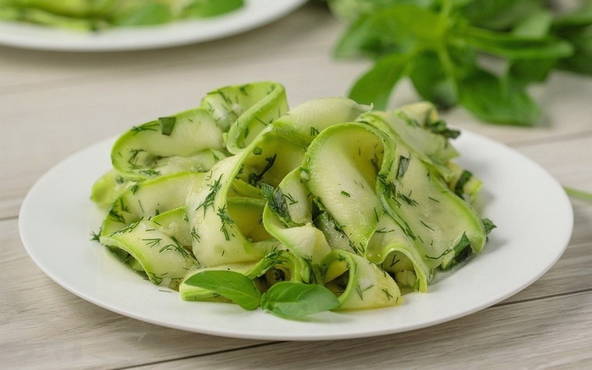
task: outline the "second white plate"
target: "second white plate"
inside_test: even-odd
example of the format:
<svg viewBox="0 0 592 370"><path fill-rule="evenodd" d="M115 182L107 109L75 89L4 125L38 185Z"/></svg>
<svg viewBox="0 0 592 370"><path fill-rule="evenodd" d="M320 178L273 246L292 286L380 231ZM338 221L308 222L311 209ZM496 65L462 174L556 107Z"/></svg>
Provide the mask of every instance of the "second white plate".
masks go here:
<svg viewBox="0 0 592 370"><path fill-rule="evenodd" d="M235 305L219 303L192 303L182 301L176 293L161 289L144 280L120 263L101 246L89 240L89 234L101 224L102 215L89 200L89 191L94 180L110 168L109 155L111 140L95 145L72 156L53 168L33 186L22 205L19 217L21 238L29 254L44 272L69 291L102 307L124 315L156 324L191 331L231 337L280 340L304 340L339 339L372 336L405 331L437 324L481 310L514 294L528 286L548 270L562 254L570 238L573 221L571 205L562 188L544 169L512 149L470 132L464 132L456 144L462 155L460 163L484 181L484 216L492 219L498 225L484 251L455 272L439 276L427 294L414 293L405 296L405 303L399 307L346 313L324 313L309 321L292 321L278 318L260 311L245 311Z"/></svg>
<svg viewBox="0 0 592 370"><path fill-rule="evenodd" d="M266 24L287 14L305 2L307 0L247 0L244 7L234 12L210 19L181 21L163 25L133 28L116 28L97 33L84 33L72 32L27 24L0 22L0 44L33 49L68 51L114 51L148 49L175 46L216 39L239 33Z"/></svg>

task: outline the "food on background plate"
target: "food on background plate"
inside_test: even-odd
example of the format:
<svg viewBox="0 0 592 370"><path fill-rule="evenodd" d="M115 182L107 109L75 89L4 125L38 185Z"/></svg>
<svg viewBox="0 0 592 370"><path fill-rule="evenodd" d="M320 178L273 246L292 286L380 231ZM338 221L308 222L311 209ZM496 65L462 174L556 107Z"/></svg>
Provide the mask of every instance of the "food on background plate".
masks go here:
<svg viewBox="0 0 592 370"><path fill-rule="evenodd" d="M68 1L58 0L0 0L0 20L29 23L58 28L82 31L97 31L114 27L146 26L169 23L184 19L200 19L220 16L244 7L244 0L96 0L72 0Z"/></svg>
<svg viewBox="0 0 592 370"><path fill-rule="evenodd" d="M400 305L406 292L426 292L436 271L450 269L483 249L494 223L480 216L474 204L482 182L452 161L459 155L450 141L461 133L448 127L429 102L407 105L391 111L377 111L346 98L320 98L289 109L284 86L273 82L257 82L243 85L222 87L205 95L199 107L133 127L117 139L111 153L113 169L98 180L92 188L92 199L108 212L96 239L127 265L154 284L178 290L183 300L233 302L248 310L260 308L282 317L299 318L320 311L367 309Z"/></svg>

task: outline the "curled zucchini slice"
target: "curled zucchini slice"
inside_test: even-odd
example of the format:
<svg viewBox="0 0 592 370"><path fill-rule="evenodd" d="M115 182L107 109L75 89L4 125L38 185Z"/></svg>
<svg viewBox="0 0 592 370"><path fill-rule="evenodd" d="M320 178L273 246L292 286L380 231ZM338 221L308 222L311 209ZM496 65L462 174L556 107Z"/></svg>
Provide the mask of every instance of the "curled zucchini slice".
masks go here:
<svg viewBox="0 0 592 370"><path fill-rule="evenodd" d="M213 117L223 131L227 131L226 144L228 151L234 155L249 145L265 127L269 125L288 110L287 99L284 87L280 84L272 82L258 82L248 84L224 87L208 93L202 100L201 107Z"/></svg>
<svg viewBox="0 0 592 370"><path fill-rule="evenodd" d="M184 171L204 172L225 155L220 151L224 149L222 131L210 114L205 109L193 109L167 117L162 117L156 120L134 127L119 138L112 148L111 157L113 166L118 172L127 177L143 179Z"/></svg>
<svg viewBox="0 0 592 370"><path fill-rule="evenodd" d="M402 227L397 224L388 214L384 214L369 244L366 257L370 261L378 265L383 270L389 273L395 280L404 293L411 291L427 292L428 288L428 284L431 279L432 271L430 267L424 259L424 254L420 252L423 248L417 246L405 233Z"/></svg>
<svg viewBox="0 0 592 370"><path fill-rule="evenodd" d="M399 288L391 276L364 258L349 252L340 250L334 250L323 260L324 276L324 285L336 294L340 303L339 310L345 310L377 308L397 305L403 302Z"/></svg>
<svg viewBox="0 0 592 370"><path fill-rule="evenodd" d="M157 285L165 285L176 289L179 282L196 263L189 250L185 248L175 239L158 230L157 225L149 220L142 220L129 224L124 228L101 238L102 243L113 248L118 248L129 254L133 259L132 267L145 273L150 281Z"/></svg>
<svg viewBox="0 0 592 370"><path fill-rule="evenodd" d="M312 218L312 204L308 190L300 180L300 169L296 169L287 175L275 189L271 188L269 198L264 210L263 219L266 230L274 237L295 254L318 265L331 249L323 233L314 226Z"/></svg>
<svg viewBox="0 0 592 370"><path fill-rule="evenodd" d="M207 175L206 186L190 194L187 200L187 211L191 227L199 233L200 238L193 241L193 251L195 256L203 266L212 266L253 261L261 257L260 248L255 248L255 244L271 237L262 226L264 203L260 198L246 196L238 191L256 194L260 194L259 186L276 186L288 173L301 164L305 148L295 144L278 133L272 126L263 131L242 153L218 162ZM200 225L209 225L202 229Z"/></svg>

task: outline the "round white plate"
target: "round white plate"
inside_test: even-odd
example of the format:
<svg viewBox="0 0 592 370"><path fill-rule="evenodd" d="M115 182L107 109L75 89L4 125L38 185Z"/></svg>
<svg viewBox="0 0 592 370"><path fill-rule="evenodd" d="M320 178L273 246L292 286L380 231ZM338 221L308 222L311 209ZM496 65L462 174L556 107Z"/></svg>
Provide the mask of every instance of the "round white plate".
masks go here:
<svg viewBox="0 0 592 370"><path fill-rule="evenodd" d="M244 7L234 12L210 19L181 21L163 25L139 28L116 28L97 33L80 33L27 24L0 22L0 44L33 49L68 51L114 51L148 49L174 46L216 39L246 31L268 23L287 14L305 2L307 0L247 0Z"/></svg>
<svg viewBox="0 0 592 370"><path fill-rule="evenodd" d="M90 231L98 229L103 216L89 200L90 186L102 173L110 168L109 153L112 140L103 142L75 154L52 169L33 186L22 205L19 220L21 238L29 254L42 270L60 285L82 298L115 312L152 323L185 330L231 337L282 340L315 340L353 338L400 332L437 324L481 310L522 290L544 274L561 256L570 238L573 221L571 205L560 185L541 167L512 149L470 132L464 132L456 143L462 155L460 162L484 181L484 216L491 218L498 225L483 252L452 273L441 274L426 294L415 293L406 295L405 303L398 307L345 313L322 313L307 321L292 321L278 318L260 311L245 311L235 305L221 303L183 302L176 293L156 287L120 263L100 245L89 240Z"/></svg>

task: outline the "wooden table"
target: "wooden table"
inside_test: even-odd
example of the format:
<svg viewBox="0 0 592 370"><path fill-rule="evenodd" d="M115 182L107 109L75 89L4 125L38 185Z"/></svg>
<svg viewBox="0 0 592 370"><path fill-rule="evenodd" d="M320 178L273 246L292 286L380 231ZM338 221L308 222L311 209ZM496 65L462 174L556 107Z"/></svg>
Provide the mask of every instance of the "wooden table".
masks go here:
<svg viewBox="0 0 592 370"><path fill-rule="evenodd" d="M430 328L402 334L355 340L318 342L267 342L220 338L159 327L109 312L69 293L46 277L24 252L17 230L19 204L34 181L52 166L75 151L155 117L196 106L205 92L220 85L266 79L284 82L292 105L317 97L343 95L354 77L367 66L364 62L334 62L328 53L342 27L322 8L310 4L274 24L225 40L171 49L128 53L82 54L40 52L0 48L0 269L3 277L0 287L0 368L118 368L141 367L170 368L366 368L419 367L423 368L592 367L592 204L574 201L575 230L568 250L558 263L541 279L514 297L476 314ZM592 80L566 74L555 74L548 85L535 91L547 114L546 124L534 129L481 125L459 109L447 115L449 122L502 141L540 163L565 185L592 190ZM398 104L417 99L405 83L394 98Z"/></svg>

